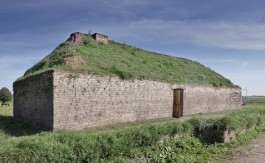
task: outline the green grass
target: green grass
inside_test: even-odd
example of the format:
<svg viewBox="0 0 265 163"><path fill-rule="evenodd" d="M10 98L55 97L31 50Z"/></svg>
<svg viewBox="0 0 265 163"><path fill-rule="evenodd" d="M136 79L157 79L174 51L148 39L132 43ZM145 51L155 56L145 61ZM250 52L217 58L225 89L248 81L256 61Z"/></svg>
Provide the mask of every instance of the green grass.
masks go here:
<svg viewBox="0 0 265 163"><path fill-rule="evenodd" d="M210 144L206 145L197 138L192 136L181 137L180 139L172 140L163 144L155 145L151 146L151 147L144 150L145 156L149 158L153 162L161 163L168 162L192 163L195 162L199 163L210 162L214 160L217 162L229 161L231 152L238 147L246 145L256 138L260 135L265 133L265 127L259 127L255 130L250 131L246 133L237 135L237 140L233 142L228 144L220 143Z"/></svg>
<svg viewBox="0 0 265 163"><path fill-rule="evenodd" d="M246 96L248 97L243 97L243 100L245 104L255 104L260 103L261 104L265 104L265 97L263 96Z"/></svg>
<svg viewBox="0 0 265 163"><path fill-rule="evenodd" d="M6 137L13 136L25 136L35 134L40 132L42 131L38 129L23 123L14 120L13 115L13 104L14 103L10 102L10 106L7 107L7 106L0 107L0 140L1 138L1 134L2 136L5 135Z"/></svg>
<svg viewBox="0 0 265 163"><path fill-rule="evenodd" d="M13 106L13 102L6 102L10 105L8 106L1 106L1 101L0 103L0 115L5 116L11 116L13 113L13 108L12 110Z"/></svg>
<svg viewBox="0 0 265 163"><path fill-rule="evenodd" d="M216 87L222 86L226 86L230 87L234 86L229 80L217 73L197 62L182 58L179 58L151 52L127 45L111 41L105 45L94 41L90 35L85 35L85 39L83 43L72 45L67 41L58 46L55 50L42 60L31 68L27 70L23 78L22 79L28 76L32 76L51 69L58 70L85 72L110 75L116 75L125 80L134 79L148 79L161 81L185 83L208 84L212 85ZM77 56L83 60L85 64L81 65L78 67L69 67L64 64L64 57Z"/></svg>
<svg viewBox="0 0 265 163"><path fill-rule="evenodd" d="M10 115L0 116L0 162L87 162L120 162L143 156L150 159L154 162L167 162L167 160L173 161L179 157L184 162L203 162L212 160L216 157L221 158L235 148L243 144L248 142L254 138L259 134L264 132L265 116L265 108L264 104L252 104L244 106L244 109L228 112L227 114L223 113L224 117L213 118L209 117L206 118L197 116L186 120L180 120L171 118L167 119L154 120L145 122L140 122L87 130L83 131L71 131L67 130L51 132L41 132L36 129L15 121ZM258 130L252 131L247 134L239 135L238 140L230 144L216 143L220 140L213 138L214 133L208 131L214 131L209 129L228 129L228 130L249 128L254 125L258 125ZM187 135L175 140L170 140L162 144L156 144L162 137L168 135L176 135ZM17 131L23 131L27 134L21 137L15 137L10 130ZM6 112L1 110L1 114Z"/></svg>

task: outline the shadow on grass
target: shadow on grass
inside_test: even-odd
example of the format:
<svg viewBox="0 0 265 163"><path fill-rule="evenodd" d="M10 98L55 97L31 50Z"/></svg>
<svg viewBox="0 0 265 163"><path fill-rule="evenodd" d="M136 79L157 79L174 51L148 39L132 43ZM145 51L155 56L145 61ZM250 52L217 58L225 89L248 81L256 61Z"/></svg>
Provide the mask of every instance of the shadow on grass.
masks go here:
<svg viewBox="0 0 265 163"><path fill-rule="evenodd" d="M33 135L41 132L44 130L41 130L32 126L29 125L22 122L20 122L14 119L13 116L8 116L0 115L0 129L8 135L13 136L24 136Z"/></svg>

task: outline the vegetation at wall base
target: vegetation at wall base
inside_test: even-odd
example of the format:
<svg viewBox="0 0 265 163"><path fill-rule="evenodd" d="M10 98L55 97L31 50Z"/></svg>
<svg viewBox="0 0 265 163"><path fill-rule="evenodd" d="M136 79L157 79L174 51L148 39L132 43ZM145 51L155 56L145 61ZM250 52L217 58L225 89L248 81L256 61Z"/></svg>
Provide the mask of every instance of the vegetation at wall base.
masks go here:
<svg viewBox="0 0 265 163"><path fill-rule="evenodd" d="M260 134L265 133L265 127L262 126L243 134L242 133L237 135L237 139L233 142L224 144L225 143L216 143L207 145L200 141L197 137L191 136L182 137L179 139L172 140L164 144L155 145L149 148L145 152L145 156L148 157L151 162L159 162L157 163L166 162L194 162L210 162L214 160L225 160L229 159L230 153L236 148L250 143L253 139L257 138Z"/></svg>
<svg viewBox="0 0 265 163"><path fill-rule="evenodd" d="M147 51L139 48L111 41L107 44L102 44L96 41L89 35L83 34L84 40L83 42L77 44L73 44L68 40L58 46L55 50L42 60L26 71L25 75L21 79L41 73L52 69L55 70L62 70L76 72L80 72L93 73L103 75L111 75L118 76L124 80L139 79L145 79L170 82L179 83L208 84L217 87L225 86L228 87L234 87L231 81L217 73L197 62L182 58L179 58ZM77 61L76 65L72 66L66 63L69 58Z"/></svg>
<svg viewBox="0 0 265 163"><path fill-rule="evenodd" d="M265 131L265 110L264 105L257 104L255 105L248 105L243 109L230 112L223 117L213 118L208 118L198 117L189 119L182 121L173 118L143 123L134 123L120 127L108 127L101 129L92 129L84 131L72 131L66 130L51 132L41 132L37 131L31 133L27 130L28 136L18 137L10 137L8 130L12 129L12 124L18 125L18 122L3 116L0 117L0 162L93 162L125 162L129 159L130 160L142 158L148 159L154 162L166 162L170 160L174 161L177 158L185 162L202 162L209 161L217 157L220 158L225 154L229 153L232 149L248 142ZM225 130L238 131L245 130L252 127L256 125L256 129L251 130L245 134L237 134L237 140L227 144L221 143L223 138L219 137L218 139L214 138L215 132L209 132L213 129L220 134ZM26 126L21 126L24 131ZM4 127L7 123L10 125Z"/></svg>

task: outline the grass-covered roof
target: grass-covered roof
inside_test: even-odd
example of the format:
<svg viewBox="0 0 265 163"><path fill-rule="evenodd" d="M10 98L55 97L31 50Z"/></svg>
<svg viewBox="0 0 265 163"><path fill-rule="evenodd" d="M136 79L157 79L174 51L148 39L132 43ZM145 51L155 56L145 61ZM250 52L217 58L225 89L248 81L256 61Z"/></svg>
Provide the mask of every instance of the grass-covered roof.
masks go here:
<svg viewBox="0 0 265 163"><path fill-rule="evenodd" d="M155 53L131 46L111 41L107 45L96 41L90 36L92 35L78 33L75 38L71 37L66 41L60 45L46 57L25 72L23 78L49 70L60 70L84 72L94 73L95 74L116 75L125 80L134 79L144 79L183 83L204 84L209 84L216 87L223 86L227 86L229 87L234 86L232 82L219 74L199 63L191 60Z"/></svg>

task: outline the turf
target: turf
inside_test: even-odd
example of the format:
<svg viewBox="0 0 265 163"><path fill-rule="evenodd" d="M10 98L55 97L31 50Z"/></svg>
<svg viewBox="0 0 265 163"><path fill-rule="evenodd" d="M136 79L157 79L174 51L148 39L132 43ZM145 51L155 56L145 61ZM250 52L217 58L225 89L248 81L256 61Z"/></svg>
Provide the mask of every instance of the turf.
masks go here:
<svg viewBox="0 0 265 163"><path fill-rule="evenodd" d="M55 70L60 70L84 72L107 75L116 75L125 80L138 79L145 79L178 83L208 84L218 87L222 86L233 87L233 83L219 74L199 63L191 60L166 55L148 51L142 49L112 41L107 44L103 44L95 41L89 34L83 34L84 38L85 38L81 43L72 45L69 40L68 40L61 44L46 57L29 69L26 72L21 79L52 69ZM65 64L65 58L74 56L79 58L83 61L82 65L72 67Z"/></svg>

